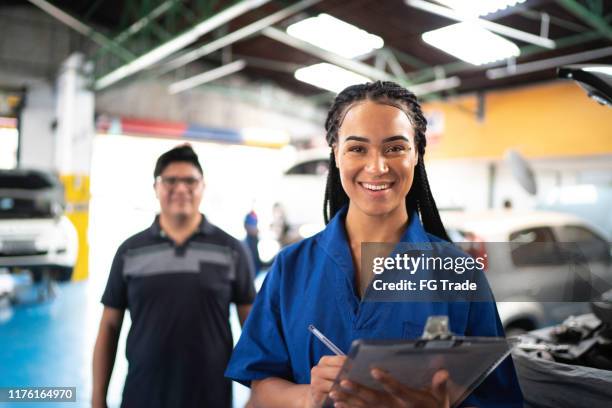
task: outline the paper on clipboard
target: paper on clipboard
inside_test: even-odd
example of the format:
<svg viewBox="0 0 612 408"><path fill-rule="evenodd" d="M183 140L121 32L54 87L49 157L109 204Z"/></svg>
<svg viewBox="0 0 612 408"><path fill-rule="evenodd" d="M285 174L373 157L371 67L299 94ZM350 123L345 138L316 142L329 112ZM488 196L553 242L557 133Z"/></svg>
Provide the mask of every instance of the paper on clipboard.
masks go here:
<svg viewBox="0 0 612 408"><path fill-rule="evenodd" d="M442 368L449 372L448 388L451 407L456 407L508 356L515 341L504 338L478 337L454 337L446 340L430 340L420 339L407 341L357 340L353 342L348 358L335 381L334 388L339 387L340 381L346 379L374 389L382 390L381 385L370 376L371 368L378 368L386 371L397 380L408 387L418 389L429 387L434 373ZM327 400L323 406L328 406L331 400Z"/></svg>

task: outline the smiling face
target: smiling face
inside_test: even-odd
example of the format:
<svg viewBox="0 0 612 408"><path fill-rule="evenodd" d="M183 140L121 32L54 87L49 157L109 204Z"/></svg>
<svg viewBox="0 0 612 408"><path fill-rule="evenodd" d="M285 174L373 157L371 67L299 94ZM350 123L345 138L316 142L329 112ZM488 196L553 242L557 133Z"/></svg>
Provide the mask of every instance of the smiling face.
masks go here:
<svg viewBox="0 0 612 408"><path fill-rule="evenodd" d="M385 217L407 217L405 198L412 186L417 158L416 147L414 143L414 129L406 113L396 107L382 103L366 100L355 104L348 108L338 132L338 143L333 147L336 163L339 170L342 185L350 200L349 211L368 216Z"/></svg>
<svg viewBox="0 0 612 408"><path fill-rule="evenodd" d="M187 219L198 215L204 187L202 176L196 167L192 164L188 162L171 162L163 171L156 181L154 186L158 200L159 199L162 216L175 219Z"/></svg>

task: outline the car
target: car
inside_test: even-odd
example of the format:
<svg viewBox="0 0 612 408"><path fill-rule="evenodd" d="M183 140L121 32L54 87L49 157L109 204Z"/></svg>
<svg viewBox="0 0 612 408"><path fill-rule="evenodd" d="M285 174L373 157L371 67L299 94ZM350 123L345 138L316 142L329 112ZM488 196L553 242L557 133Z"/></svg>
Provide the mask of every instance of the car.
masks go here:
<svg viewBox="0 0 612 408"><path fill-rule="evenodd" d="M15 273L29 270L35 283L47 277L59 281L71 280L78 252L78 239L76 229L68 218L64 215L64 193L63 186L57 177L50 173L38 170L17 169L13 170L0 170L0 267Z"/></svg>
<svg viewBox="0 0 612 408"><path fill-rule="evenodd" d="M452 240L473 256L486 256L487 261L486 274L497 301L501 320L508 333L515 334L558 323L569 316L588 312L588 300L612 285L612 277L610 245L602 231L581 218L568 214L534 210L489 210L468 212L442 211L441 216Z"/></svg>

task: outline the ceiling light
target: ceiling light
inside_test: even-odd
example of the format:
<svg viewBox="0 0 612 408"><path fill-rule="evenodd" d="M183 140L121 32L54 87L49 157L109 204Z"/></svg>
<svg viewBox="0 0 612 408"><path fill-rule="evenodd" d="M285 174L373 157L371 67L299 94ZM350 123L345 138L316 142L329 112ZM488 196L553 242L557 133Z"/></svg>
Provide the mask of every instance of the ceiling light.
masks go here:
<svg viewBox="0 0 612 408"><path fill-rule="evenodd" d="M305 19L291 25L287 29L288 34L319 47L345 57L352 58L368 53L375 49L383 48L384 42L381 37L371 34L357 27L331 16L327 14L319 14L318 16Z"/></svg>
<svg viewBox="0 0 612 408"><path fill-rule="evenodd" d="M468 1L462 0L437 0L438 3L445 5L468 16L483 16L518 5L525 2L525 0L472 0Z"/></svg>
<svg viewBox="0 0 612 408"><path fill-rule="evenodd" d="M299 80L323 89L338 93L348 86L361 83L370 82L371 79L328 63L320 63L296 70L294 74L295 78Z"/></svg>
<svg viewBox="0 0 612 408"><path fill-rule="evenodd" d="M466 22L462 22L431 31L422 34L422 39L427 43L443 51L469 63L476 65L480 65L519 56L520 52L519 48L513 43L496 34L485 29L474 23Z"/></svg>

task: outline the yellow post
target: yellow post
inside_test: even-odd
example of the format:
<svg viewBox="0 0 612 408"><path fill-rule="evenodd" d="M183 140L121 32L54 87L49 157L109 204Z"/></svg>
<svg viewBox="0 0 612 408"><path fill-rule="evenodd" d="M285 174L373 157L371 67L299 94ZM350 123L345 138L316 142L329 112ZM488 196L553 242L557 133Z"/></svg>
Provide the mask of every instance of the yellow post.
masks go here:
<svg viewBox="0 0 612 408"><path fill-rule="evenodd" d="M79 249L76 263L72 278L75 281L86 279L89 273L88 265L89 248L87 236L89 216L90 186L90 177L86 174L65 174L60 176L65 189L66 215L77 229Z"/></svg>

